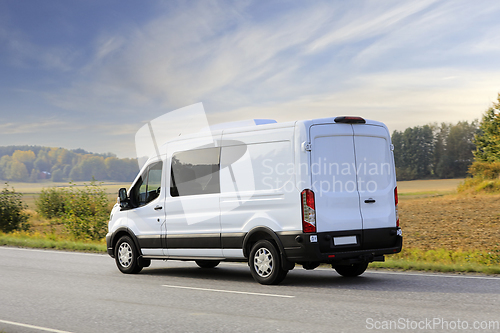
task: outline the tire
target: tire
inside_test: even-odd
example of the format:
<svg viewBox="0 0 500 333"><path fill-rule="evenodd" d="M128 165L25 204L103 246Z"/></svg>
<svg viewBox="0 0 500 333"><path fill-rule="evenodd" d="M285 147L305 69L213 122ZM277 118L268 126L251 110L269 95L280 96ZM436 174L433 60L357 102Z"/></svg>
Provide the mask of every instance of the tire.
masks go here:
<svg viewBox="0 0 500 333"><path fill-rule="evenodd" d="M266 240L260 240L252 248L249 255L249 264L252 276L258 282L265 285L272 285L278 284L283 281L289 270L284 270L281 266L281 259L279 253L274 245L270 242Z"/></svg>
<svg viewBox="0 0 500 333"><path fill-rule="evenodd" d="M313 262L305 262L307 263L303 263L302 265L305 270L313 270L319 266L320 264L321 263Z"/></svg>
<svg viewBox="0 0 500 333"><path fill-rule="evenodd" d="M138 252L132 240L129 236L122 236L118 241L115 248L115 261L118 268L122 273L129 274L135 274L140 272L143 267L139 263L138 256L139 258Z"/></svg>
<svg viewBox="0 0 500 333"><path fill-rule="evenodd" d="M337 272L339 274L345 277L355 277L360 275L364 273L368 266L368 262L361 262L363 263L359 263L347 265L338 265L333 267Z"/></svg>
<svg viewBox="0 0 500 333"><path fill-rule="evenodd" d="M215 268L220 262L221 261L213 260L195 260L196 263L200 268L207 269Z"/></svg>

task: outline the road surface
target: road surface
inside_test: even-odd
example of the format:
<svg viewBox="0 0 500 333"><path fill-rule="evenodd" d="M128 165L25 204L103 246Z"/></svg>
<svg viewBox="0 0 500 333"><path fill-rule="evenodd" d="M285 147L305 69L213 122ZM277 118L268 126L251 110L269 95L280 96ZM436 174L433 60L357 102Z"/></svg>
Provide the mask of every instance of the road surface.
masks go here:
<svg viewBox="0 0 500 333"><path fill-rule="evenodd" d="M223 263L213 270L199 269L194 262L165 261L153 261L152 265L137 275L125 275L119 272L112 258L106 255L0 247L0 332L261 332L359 332L382 331L389 327L393 331L427 331L431 332L462 331L466 324L469 332L498 332L500 319L500 281L499 277L368 271L360 277L352 279L343 278L330 269L304 270L298 267L291 271L283 283L277 286L265 286L255 283L246 264Z"/></svg>

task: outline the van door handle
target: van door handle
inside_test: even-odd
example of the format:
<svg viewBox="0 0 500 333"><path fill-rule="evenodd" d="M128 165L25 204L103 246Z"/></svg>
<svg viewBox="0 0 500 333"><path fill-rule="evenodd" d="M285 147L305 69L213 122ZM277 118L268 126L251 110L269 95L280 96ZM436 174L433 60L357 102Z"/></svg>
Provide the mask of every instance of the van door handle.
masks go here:
<svg viewBox="0 0 500 333"><path fill-rule="evenodd" d="M162 208L162 206L157 206L153 209L156 210L161 210Z"/></svg>
<svg viewBox="0 0 500 333"><path fill-rule="evenodd" d="M368 199L363 202L367 203L374 203L377 201L374 199Z"/></svg>

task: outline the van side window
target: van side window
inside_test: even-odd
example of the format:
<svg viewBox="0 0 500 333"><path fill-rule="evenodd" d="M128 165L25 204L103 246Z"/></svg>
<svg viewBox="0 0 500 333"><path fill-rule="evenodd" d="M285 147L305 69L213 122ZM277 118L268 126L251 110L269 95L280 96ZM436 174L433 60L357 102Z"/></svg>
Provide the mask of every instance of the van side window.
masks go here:
<svg viewBox="0 0 500 333"><path fill-rule="evenodd" d="M175 153L172 157L171 172L171 180L170 193L172 197L191 195L206 194L220 193L219 175L220 163L220 148L206 148Z"/></svg>
<svg viewBox="0 0 500 333"><path fill-rule="evenodd" d="M256 143L244 145L230 146L222 147L221 158L221 192L226 193L262 191L276 190L282 188L293 179L292 176L295 171L292 156L293 158L292 147L290 141L280 141L278 142L272 142Z"/></svg>
<svg viewBox="0 0 500 333"><path fill-rule="evenodd" d="M133 206L137 207L146 205L147 204L155 199L159 196L161 189L161 183L162 167L163 163L160 161L155 163L150 166L143 172L134 186L131 192L131 199Z"/></svg>

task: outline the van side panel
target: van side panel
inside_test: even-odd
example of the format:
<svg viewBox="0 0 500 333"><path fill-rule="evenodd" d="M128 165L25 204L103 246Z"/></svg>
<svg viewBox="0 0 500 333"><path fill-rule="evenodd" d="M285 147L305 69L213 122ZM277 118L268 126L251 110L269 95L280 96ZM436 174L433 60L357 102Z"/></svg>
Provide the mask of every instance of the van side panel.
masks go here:
<svg viewBox="0 0 500 333"><path fill-rule="evenodd" d="M167 194L165 203L166 219L166 245L167 249L164 249L164 255L171 257L222 257L221 243L220 238L220 222L219 193L192 195L185 195L173 196L170 191L171 181L171 173L172 157L178 152L193 150L203 147L207 148L217 146L220 136L213 139L207 147L207 137L202 137L189 140L172 142L167 145L167 166L166 170L167 190Z"/></svg>
<svg viewBox="0 0 500 333"><path fill-rule="evenodd" d="M247 132L224 132L222 139L220 180L221 184L220 206L221 212L221 230L223 251L223 255L234 257L237 253L243 258L242 246L244 237L253 228L261 226L267 226L276 232L286 230L299 230L301 225L301 214L299 204L299 192L295 186L293 140L294 127Z"/></svg>

